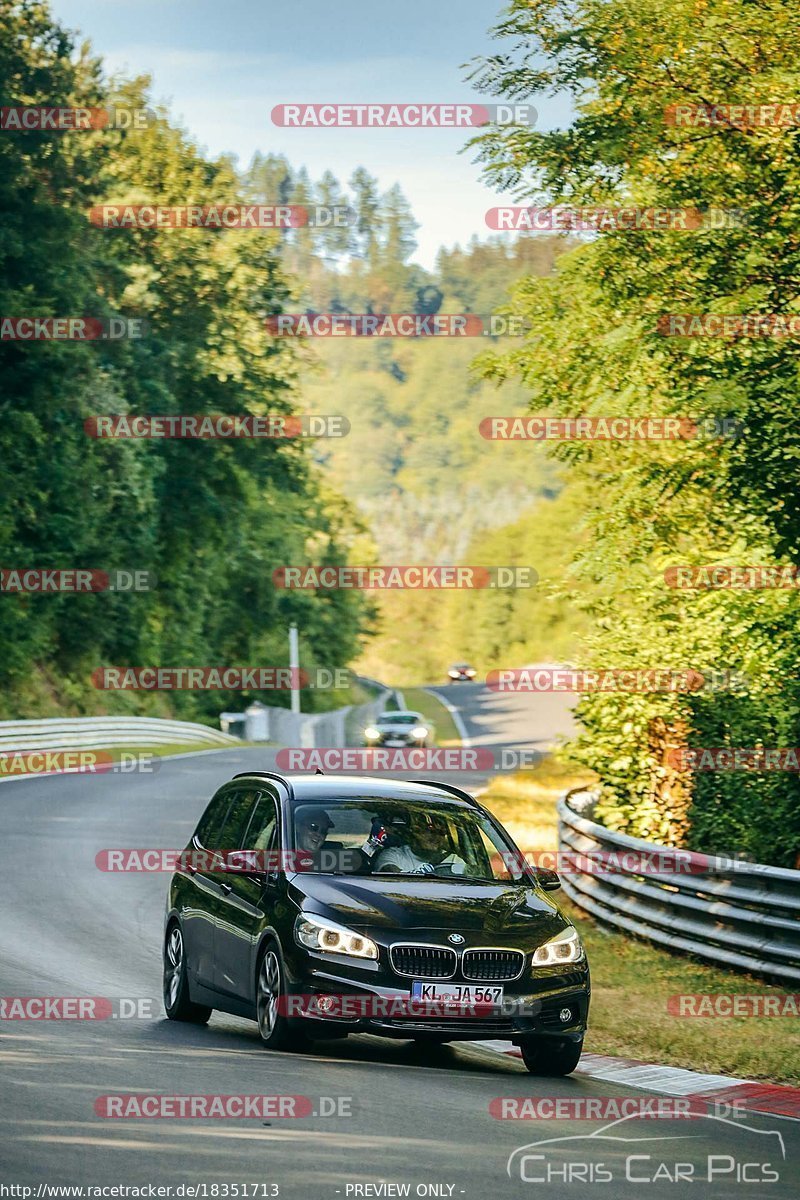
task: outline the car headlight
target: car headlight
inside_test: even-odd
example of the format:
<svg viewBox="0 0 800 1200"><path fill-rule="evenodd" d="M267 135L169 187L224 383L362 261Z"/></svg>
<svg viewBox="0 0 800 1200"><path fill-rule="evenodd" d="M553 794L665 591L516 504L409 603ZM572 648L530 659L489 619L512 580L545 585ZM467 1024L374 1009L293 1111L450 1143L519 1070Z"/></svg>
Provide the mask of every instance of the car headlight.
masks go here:
<svg viewBox="0 0 800 1200"><path fill-rule="evenodd" d="M448 676L452 678L458 678L460 674L460 672L455 670L449 670L448 672Z"/></svg>
<svg viewBox="0 0 800 1200"><path fill-rule="evenodd" d="M547 966L578 962L582 961L585 956L583 947L577 932L573 927L564 931L548 941L534 952L532 959L533 965Z"/></svg>
<svg viewBox="0 0 800 1200"><path fill-rule="evenodd" d="M307 914L300 914L297 918L294 929L295 939L301 946L313 950L340 954L359 958L378 959L378 947L371 939L325 919Z"/></svg>
<svg viewBox="0 0 800 1200"><path fill-rule="evenodd" d="M368 726L364 731L364 737L370 740L377 739L381 736L380 734L380 730L373 726Z"/></svg>
<svg viewBox="0 0 800 1200"><path fill-rule="evenodd" d="M424 738L427 736L428 732L427 728L422 726L418 726L412 729L412 736L415 738Z"/></svg>

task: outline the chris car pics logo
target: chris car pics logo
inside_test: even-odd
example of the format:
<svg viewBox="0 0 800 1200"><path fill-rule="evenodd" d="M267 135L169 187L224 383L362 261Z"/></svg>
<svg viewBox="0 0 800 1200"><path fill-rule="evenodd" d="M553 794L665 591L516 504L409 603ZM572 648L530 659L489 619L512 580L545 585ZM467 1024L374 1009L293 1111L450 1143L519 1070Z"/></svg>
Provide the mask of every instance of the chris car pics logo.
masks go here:
<svg viewBox="0 0 800 1200"><path fill-rule="evenodd" d="M592 1132L538 1140L514 1149L507 1160L507 1175L526 1184L569 1183L625 1183L635 1185L624 1194L636 1197L635 1188L654 1183L715 1185L720 1195L732 1185L765 1185L778 1182L787 1156L783 1136L779 1131L759 1129L721 1116L701 1115L692 1120L691 1130L672 1134L648 1129L642 1132L636 1116L625 1116Z"/></svg>

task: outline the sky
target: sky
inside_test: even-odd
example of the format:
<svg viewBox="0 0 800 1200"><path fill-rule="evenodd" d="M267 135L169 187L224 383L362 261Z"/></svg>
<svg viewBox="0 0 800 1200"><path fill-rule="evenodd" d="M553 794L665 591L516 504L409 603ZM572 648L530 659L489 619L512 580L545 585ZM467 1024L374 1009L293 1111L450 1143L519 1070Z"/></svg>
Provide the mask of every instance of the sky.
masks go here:
<svg viewBox="0 0 800 1200"><path fill-rule="evenodd" d="M487 102L465 82L464 63L499 46L488 34L503 9L501 0L338 0L135 0L50 0L59 22L89 38L111 71L153 75L154 94L211 154L234 153L245 167L255 151L285 154L295 168L305 165L315 180L328 168L344 182L360 164L377 177L383 190L397 181L407 195L419 225L415 261L431 268L438 248L490 235L484 219L487 209L511 199L485 186L472 150L461 153L471 131L461 129L292 129L273 126L270 113L275 104L298 102ZM568 123L566 103L539 99L539 128Z"/></svg>

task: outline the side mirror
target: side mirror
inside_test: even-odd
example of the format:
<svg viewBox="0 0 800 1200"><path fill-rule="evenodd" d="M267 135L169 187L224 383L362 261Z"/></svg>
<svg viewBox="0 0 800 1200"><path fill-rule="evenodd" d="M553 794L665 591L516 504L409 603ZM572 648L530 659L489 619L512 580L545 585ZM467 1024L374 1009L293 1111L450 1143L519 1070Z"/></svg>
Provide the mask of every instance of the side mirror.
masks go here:
<svg viewBox="0 0 800 1200"><path fill-rule="evenodd" d="M556 871L545 868L537 868L537 881L542 889L548 891L552 891L560 889L561 885L559 877Z"/></svg>

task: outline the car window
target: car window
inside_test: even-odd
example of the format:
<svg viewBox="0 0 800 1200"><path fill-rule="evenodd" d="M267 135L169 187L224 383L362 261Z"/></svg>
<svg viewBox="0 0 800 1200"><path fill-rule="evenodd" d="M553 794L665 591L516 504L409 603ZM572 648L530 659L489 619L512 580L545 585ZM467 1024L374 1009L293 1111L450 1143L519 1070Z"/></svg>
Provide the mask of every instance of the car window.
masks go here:
<svg viewBox="0 0 800 1200"><path fill-rule="evenodd" d="M278 826L276 805L273 797L267 793L262 793L259 797L241 844L241 849L263 851L275 848L277 844L277 834Z"/></svg>
<svg viewBox="0 0 800 1200"><path fill-rule="evenodd" d="M477 833L476 843L472 848L475 864L479 864L479 869L483 872L488 870L495 879L499 881L517 879L521 878L521 871L515 861L515 856L508 852L507 848L495 837L490 837L486 828L478 828Z"/></svg>
<svg viewBox="0 0 800 1200"><path fill-rule="evenodd" d="M307 865L306 870L346 873L323 857L324 850L349 853L359 849L369 862L371 874L381 873L383 864L391 861L391 869L405 873L418 873L420 862L432 864L437 874L460 875L484 882L520 880L525 873L517 853L494 828L485 816L477 811L452 804L384 798L344 800L329 796L323 804L296 803L293 812L293 849L309 848L298 844L298 816L311 806L324 829L323 840L313 849L320 857L320 864Z"/></svg>
<svg viewBox="0 0 800 1200"><path fill-rule="evenodd" d="M227 851L241 849L244 836L259 794L255 789L249 788L235 790L221 833L217 839L217 844L207 848L214 850Z"/></svg>
<svg viewBox="0 0 800 1200"><path fill-rule="evenodd" d="M217 842L231 802L231 792L223 790L217 793L210 802L198 825L195 836L200 845L207 849L216 848Z"/></svg>

